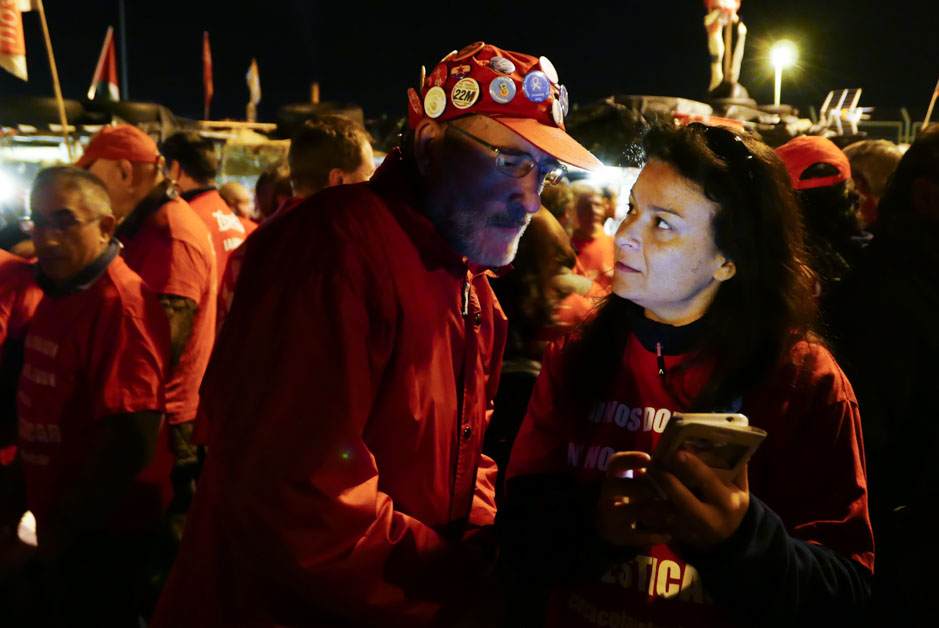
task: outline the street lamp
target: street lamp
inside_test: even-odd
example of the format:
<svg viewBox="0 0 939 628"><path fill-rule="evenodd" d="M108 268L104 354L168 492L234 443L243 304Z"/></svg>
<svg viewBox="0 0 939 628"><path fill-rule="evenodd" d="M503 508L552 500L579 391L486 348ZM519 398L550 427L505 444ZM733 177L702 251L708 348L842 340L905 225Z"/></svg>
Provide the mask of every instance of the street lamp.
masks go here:
<svg viewBox="0 0 939 628"><path fill-rule="evenodd" d="M775 82L774 103L778 108L780 101L782 68L792 66L797 57L797 47L790 41L786 40L782 40L773 45L770 51L770 55L771 61L775 69Z"/></svg>

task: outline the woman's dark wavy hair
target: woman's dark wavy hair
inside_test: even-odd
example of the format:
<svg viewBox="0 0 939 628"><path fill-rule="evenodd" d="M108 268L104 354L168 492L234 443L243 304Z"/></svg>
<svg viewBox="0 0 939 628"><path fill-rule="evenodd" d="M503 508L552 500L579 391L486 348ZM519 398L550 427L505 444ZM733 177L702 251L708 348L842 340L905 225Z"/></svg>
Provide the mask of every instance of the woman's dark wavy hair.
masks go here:
<svg viewBox="0 0 939 628"><path fill-rule="evenodd" d="M736 275L721 284L704 320L705 334L697 359L714 360L715 368L702 390L690 401L690 410L717 411L731 405L734 400L753 390L787 355L793 344L810 333L817 310L812 294L813 275L806 263L800 213L783 164L769 147L757 139L729 130L693 124L677 129L664 126L652 127L642 139L647 160L666 162L684 178L701 189L706 197L720 206L712 221L713 238L721 254L736 264ZM562 369L575 411L585 412L610 391L618 371L629 334L631 316L642 316L641 307L612 294L583 326L565 350ZM666 379L667 384L674 384L678 368Z"/></svg>

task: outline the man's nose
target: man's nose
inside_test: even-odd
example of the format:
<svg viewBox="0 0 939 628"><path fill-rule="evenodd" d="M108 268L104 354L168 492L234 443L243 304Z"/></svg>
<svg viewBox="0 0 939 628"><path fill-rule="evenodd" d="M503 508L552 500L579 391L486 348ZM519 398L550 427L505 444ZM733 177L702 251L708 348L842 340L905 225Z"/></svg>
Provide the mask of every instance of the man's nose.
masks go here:
<svg viewBox="0 0 939 628"><path fill-rule="evenodd" d="M543 184L544 178L540 172L538 167L535 167L531 173L520 179L522 190L522 195L521 202L527 213L532 214L536 213L541 207L541 202L540 195L544 186Z"/></svg>

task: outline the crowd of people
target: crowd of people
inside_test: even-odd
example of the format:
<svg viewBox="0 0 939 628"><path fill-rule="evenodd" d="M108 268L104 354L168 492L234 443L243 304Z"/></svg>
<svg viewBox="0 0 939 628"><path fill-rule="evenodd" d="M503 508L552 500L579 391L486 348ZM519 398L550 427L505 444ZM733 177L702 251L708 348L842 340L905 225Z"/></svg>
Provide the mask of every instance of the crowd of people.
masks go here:
<svg viewBox="0 0 939 628"><path fill-rule="evenodd" d="M650 124L640 141L646 162L628 193L576 177L603 165L565 131L569 94L548 59L477 43L448 55L408 91L409 128L376 170L371 138L359 123L334 114L311 119L292 135L287 161L260 175L253 194L235 181L219 186L215 144L193 132L179 132L158 143L130 124L103 127L76 163L41 170L29 196L28 242L14 253L0 250L0 599L5 625L85 626L703 626L916 625L932 615L929 572L939 544L930 541L939 480L929 463L939 450L939 426L931 406L939 338L930 319L939 296L934 267L939 215L939 129L926 130L904 153L890 142L866 140L841 149L825 137L798 137L775 149L744 131L702 124ZM653 465L650 459L671 417L684 412L740 413L769 436L730 482L690 451ZM35 544L17 536L25 511L35 517ZM611 236L607 229L620 203L629 208Z"/></svg>

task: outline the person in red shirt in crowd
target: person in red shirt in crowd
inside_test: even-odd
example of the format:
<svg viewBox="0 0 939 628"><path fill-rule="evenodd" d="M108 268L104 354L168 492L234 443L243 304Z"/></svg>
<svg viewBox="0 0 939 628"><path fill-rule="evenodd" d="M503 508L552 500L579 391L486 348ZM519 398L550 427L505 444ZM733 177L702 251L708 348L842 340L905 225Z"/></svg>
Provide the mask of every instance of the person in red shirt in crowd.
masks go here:
<svg viewBox="0 0 939 628"><path fill-rule="evenodd" d="M843 149L850 162L851 174L855 188L862 198L858 212L859 223L863 229L870 229L876 224L878 213L878 205L903 154L899 147L891 141L883 139L870 139L851 143Z"/></svg>
<svg viewBox="0 0 939 628"><path fill-rule="evenodd" d="M495 466L480 452L499 376L507 323L487 281L491 270L509 264L531 215L538 210L541 187L563 177L562 161L590 169L600 163L563 131L566 96L549 61L477 43L442 60L418 91L410 89L410 131L367 183L326 188L258 230L245 244L247 251L232 311L221 331L203 387L203 406L210 419L209 452L178 557L151 625L180 627L208 625L425 626L477 611L478 586L494 555L484 529L493 522Z"/></svg>
<svg viewBox="0 0 939 628"><path fill-rule="evenodd" d="M156 296L120 257L121 245L112 238L116 223L105 187L92 173L61 165L39 172L30 195L32 234L38 256L39 282L45 295L33 317L25 343L24 365L18 391L19 453L23 466L27 507L35 515L48 625L136 626L155 529L172 494L169 475L173 459L166 443L164 388L169 366L170 330L165 314ZM31 615L31 623L46 625Z"/></svg>
<svg viewBox="0 0 939 628"><path fill-rule="evenodd" d="M290 175L295 197L305 199L322 189L339 185L366 182L374 172L374 155L369 134L362 126L353 120L337 114L329 114L305 122L292 137L288 157Z"/></svg>
<svg viewBox="0 0 939 628"><path fill-rule="evenodd" d="M597 283L609 291L613 275L614 253L613 238L604 232L603 226L607 218L612 217L608 204L596 188L586 182L578 182L571 187L575 197L574 205L577 221L571 239L576 251L580 269L586 277Z"/></svg>
<svg viewBox="0 0 939 628"><path fill-rule="evenodd" d="M167 138L159 147L167 165L165 171L168 177L177 187L182 198L187 201L205 225L212 237L219 283L230 254L241 245L247 236L247 230L219 193L214 183L218 172L218 160L213 142L192 132L178 132Z"/></svg>
<svg viewBox="0 0 939 628"><path fill-rule="evenodd" d="M869 598L875 548L868 511L866 470L860 416L852 387L828 350L810 333L814 319L813 281L804 256L800 216L784 167L768 145L732 130L693 123L685 127L652 129L642 140L648 159L631 192L629 212L616 233L616 267L611 296L578 333L549 347L507 469L506 498L498 516L506 571L512 574L520 619L504 625L587 626L805 626L858 625ZM690 450L654 466L649 460L674 412L740 412L769 436L736 477L726 482Z"/></svg>
<svg viewBox="0 0 939 628"><path fill-rule="evenodd" d="M323 189L330 187L367 181L374 171L374 154L370 143L372 138L361 125L346 117L336 114L329 114L305 122L292 137L288 154L289 174L294 196L284 200L268 219L277 217L293 209L303 200ZM245 252L243 247L232 254L225 268L219 290L218 323L220 327L230 309L235 287Z"/></svg>
<svg viewBox="0 0 939 628"><path fill-rule="evenodd" d="M15 422L11 421L8 426L6 419L16 415L13 413L16 383L22 363L22 343L34 312L42 297L42 292L38 285L32 265L26 260L4 250L0 250L0 310L0 412L4 420L0 433L0 448L15 440ZM13 435L12 439L6 437L7 433Z"/></svg>
<svg viewBox="0 0 939 628"><path fill-rule="evenodd" d="M42 292L38 285L32 264L16 255L0 249L0 492L5 496L0 501L0 544L11 542L15 544L16 527L25 509L22 499L3 489L10 483L17 483L19 470L16 458L17 425L16 420L16 389L23 361L23 344L30 321L42 297Z"/></svg>
<svg viewBox="0 0 939 628"><path fill-rule="evenodd" d="M173 473L176 496L170 510L181 533L181 514L186 511L193 492L199 464L196 447L190 441L199 402L198 389L210 355L215 336L217 275L211 237L206 227L188 204L179 197L171 182L163 176L164 161L152 139L140 130L130 125L106 126L92 138L76 165L98 176L106 185L117 222L116 237L123 245L122 258L158 296L169 318L172 337L171 372L166 391L170 441L176 460Z"/></svg>
<svg viewBox="0 0 939 628"><path fill-rule="evenodd" d="M566 181L562 180L558 185L550 187L544 189L541 195L542 204L547 210L558 222L564 230L566 235L569 237L573 230L573 214L574 196L570 184Z"/></svg>
<svg viewBox="0 0 939 628"><path fill-rule="evenodd" d="M229 207L240 219L246 230L246 235L250 235L253 230L257 228L258 224L255 219L255 208L254 199L246 187L237 181L228 181L218 188L219 193Z"/></svg>
<svg viewBox="0 0 939 628"><path fill-rule="evenodd" d="M282 204L293 196L293 192L289 170L286 164L282 162L273 165L264 170L259 176L255 184L255 206L258 219L262 223L271 217Z"/></svg>

